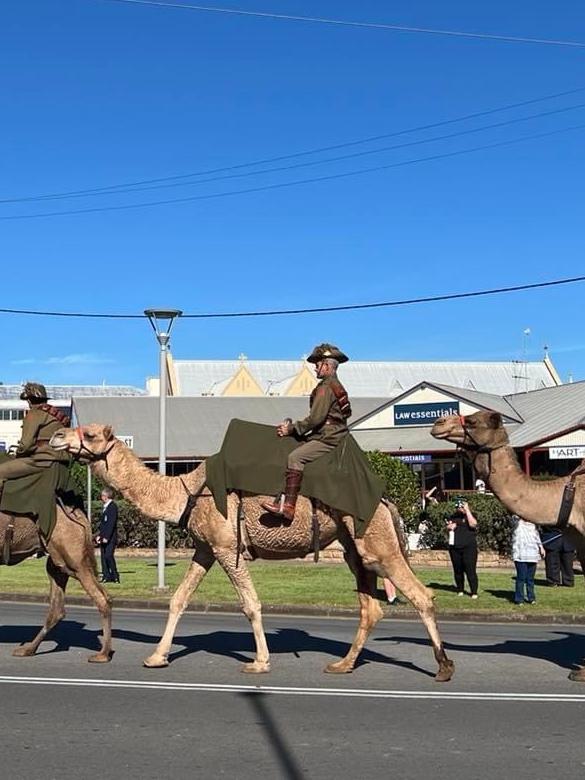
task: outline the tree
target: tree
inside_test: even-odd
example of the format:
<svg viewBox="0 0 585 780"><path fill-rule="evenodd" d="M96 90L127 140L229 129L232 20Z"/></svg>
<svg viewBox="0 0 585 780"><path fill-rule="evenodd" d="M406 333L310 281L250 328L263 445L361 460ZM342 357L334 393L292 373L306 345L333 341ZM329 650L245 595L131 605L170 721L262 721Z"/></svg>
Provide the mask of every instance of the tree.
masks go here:
<svg viewBox="0 0 585 780"><path fill-rule="evenodd" d="M402 461L379 451L375 451L366 453L372 469L384 480L387 497L396 505L401 516L405 520L406 532L416 532L418 526L421 507L421 496L418 476Z"/></svg>

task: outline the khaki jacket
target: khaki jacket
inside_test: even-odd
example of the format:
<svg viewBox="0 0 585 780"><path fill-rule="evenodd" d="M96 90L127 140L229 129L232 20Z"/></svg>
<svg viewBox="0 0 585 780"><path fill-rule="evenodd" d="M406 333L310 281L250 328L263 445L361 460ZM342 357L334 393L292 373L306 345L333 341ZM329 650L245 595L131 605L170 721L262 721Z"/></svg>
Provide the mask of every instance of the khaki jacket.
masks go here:
<svg viewBox="0 0 585 780"><path fill-rule="evenodd" d="M342 411L343 396L347 400L347 393L336 377L324 377L313 391L310 397L310 414L302 420L296 421L293 426L297 434L308 440L315 440L336 446L348 433L347 420L351 413L348 401L346 412Z"/></svg>
<svg viewBox="0 0 585 780"><path fill-rule="evenodd" d="M70 460L68 454L64 452L57 452L49 447L48 441L55 432L64 426L63 418L59 419L47 411L33 406L27 413L23 422L21 438L16 451L16 457L32 457L36 459L45 461L49 460L62 462Z"/></svg>

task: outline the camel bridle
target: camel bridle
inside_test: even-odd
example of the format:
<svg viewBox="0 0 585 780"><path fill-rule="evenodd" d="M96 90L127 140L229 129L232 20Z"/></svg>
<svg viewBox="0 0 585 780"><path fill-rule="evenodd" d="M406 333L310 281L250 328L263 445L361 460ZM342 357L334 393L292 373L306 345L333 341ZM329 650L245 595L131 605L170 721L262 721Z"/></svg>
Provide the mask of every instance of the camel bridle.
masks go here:
<svg viewBox="0 0 585 780"><path fill-rule="evenodd" d="M103 460L105 464L106 470L108 470L108 466L107 457L115 445L117 440L114 438L109 447L99 454L94 453L91 449L89 449L85 443L81 426L79 426L75 429L79 442L79 449L72 455L73 459L79 461L82 454L85 453L90 456L89 463Z"/></svg>
<svg viewBox="0 0 585 780"><path fill-rule="evenodd" d="M488 458L488 477L492 472L492 453L508 445L504 443L493 446L481 444L475 439L469 429L469 426L464 415L459 415L458 419L464 434L464 441L456 446L458 450L462 450L468 453L471 453L470 457L472 465L474 469L477 458L480 454L487 454ZM467 443L465 439L469 439L471 443Z"/></svg>

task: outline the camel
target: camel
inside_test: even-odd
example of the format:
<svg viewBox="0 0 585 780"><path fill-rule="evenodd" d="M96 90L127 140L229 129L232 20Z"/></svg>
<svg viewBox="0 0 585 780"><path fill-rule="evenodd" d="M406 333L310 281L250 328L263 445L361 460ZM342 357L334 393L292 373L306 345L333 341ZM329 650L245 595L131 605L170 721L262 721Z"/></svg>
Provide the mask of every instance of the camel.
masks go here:
<svg viewBox="0 0 585 780"><path fill-rule="evenodd" d="M0 550L3 546L7 528L11 520L14 524L14 533L8 565L14 565L39 552L47 551L46 569L50 582L49 608L42 628L32 640L14 649L13 656L26 657L34 655L46 635L65 617L64 603L66 586L70 577L77 579L99 611L102 622L102 649L88 658L88 662L103 663L111 661L111 599L97 578L97 568L91 536L91 525L85 514L77 508L65 510L57 503L55 527L49 540L43 548L34 520L27 516L13 516L0 512Z"/></svg>
<svg viewBox="0 0 585 780"><path fill-rule="evenodd" d="M143 663L150 668L167 666L175 630L191 596L215 561L224 569L238 596L241 607L252 627L255 644L255 660L244 665L242 671L249 673L265 673L270 671L270 659L262 621L261 606L246 563L238 549L237 519L239 499L235 492L228 495L228 520L219 514L207 485L205 463L179 478L160 475L147 468L122 441L116 439L110 425L90 424L74 430L64 428L54 434L50 443L54 449L68 451L82 462L89 462L96 477L112 486L149 518L167 522L181 517L187 504L187 492L197 497L190 511L187 526L196 541L194 555L186 575L172 596L165 630L154 652ZM397 509L382 503L378 506L363 538L355 538L352 519L325 507L318 509L320 545L323 549L337 538L343 546L345 559L356 579L360 611L358 631L346 656L327 665L325 672L338 674L351 672L370 632L383 615L376 593L376 576L389 577L417 609L429 635L438 667L435 680L442 682L450 680L454 672L454 664L446 655L436 622L432 591L419 581L408 564L399 533ZM267 514L259 503L268 497L245 495L241 500L244 517L243 525L249 546L259 558L291 558L305 555L310 550L312 533L310 501L299 498L295 517L290 525L283 525L281 519Z"/></svg>
<svg viewBox="0 0 585 780"><path fill-rule="evenodd" d="M542 481L531 479L521 469L503 424L501 415L497 412L479 411L464 417L454 415L445 417L435 422L431 431L433 437L455 443L470 457L476 472L490 487L493 492L509 511L537 525L554 525L557 521L564 489L570 477ZM585 476L577 476L575 480L575 497L566 532L574 543L582 568L585 573ZM570 680L585 682L585 666L571 672Z"/></svg>

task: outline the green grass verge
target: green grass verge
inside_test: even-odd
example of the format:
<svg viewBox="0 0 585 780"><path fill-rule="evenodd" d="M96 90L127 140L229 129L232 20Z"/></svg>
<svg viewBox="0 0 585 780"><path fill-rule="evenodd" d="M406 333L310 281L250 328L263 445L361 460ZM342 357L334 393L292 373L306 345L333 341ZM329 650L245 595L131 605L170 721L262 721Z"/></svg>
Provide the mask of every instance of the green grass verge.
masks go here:
<svg viewBox="0 0 585 780"><path fill-rule="evenodd" d="M577 575L575 588L549 588L544 586L541 572L537 573L536 605L515 606L512 602L514 583L512 571L499 571L487 570L479 572L480 591L478 600L471 600L468 595L459 598L452 588L452 573L449 569L422 568L415 570L420 580L435 590L438 611L515 613L519 611L542 615L560 613L585 614L585 598L583 578ZM261 600L266 605L304 605L338 607L356 607L355 580L344 565L330 564L314 565L310 564L270 563L260 561L250 564L250 570ZM156 560L141 558L119 558L118 565L122 582L118 585L107 585L112 596L124 599L159 599L164 602L169 597L153 594L153 588L157 582ZM0 567L0 593L15 593L46 595L48 591L48 582L45 570L45 560L27 560L16 567ZM194 602L228 603L236 601L234 591L222 570L216 564L205 579L193 598ZM190 561L180 559L167 562L165 573L167 584L174 590L183 576ZM84 594L77 582L71 581L67 591L74 595Z"/></svg>

